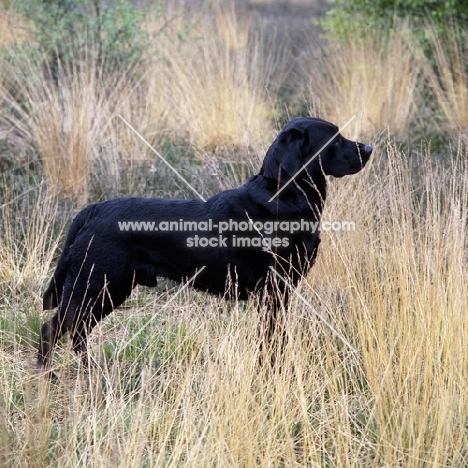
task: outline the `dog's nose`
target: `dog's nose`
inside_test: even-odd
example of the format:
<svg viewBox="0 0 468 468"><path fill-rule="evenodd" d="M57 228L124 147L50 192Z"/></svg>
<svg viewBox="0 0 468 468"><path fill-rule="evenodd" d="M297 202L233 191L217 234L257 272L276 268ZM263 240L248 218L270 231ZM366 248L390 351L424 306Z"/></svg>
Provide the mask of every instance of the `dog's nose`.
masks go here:
<svg viewBox="0 0 468 468"><path fill-rule="evenodd" d="M370 156L372 152L373 148L373 147L369 145L365 145L364 148L364 152Z"/></svg>

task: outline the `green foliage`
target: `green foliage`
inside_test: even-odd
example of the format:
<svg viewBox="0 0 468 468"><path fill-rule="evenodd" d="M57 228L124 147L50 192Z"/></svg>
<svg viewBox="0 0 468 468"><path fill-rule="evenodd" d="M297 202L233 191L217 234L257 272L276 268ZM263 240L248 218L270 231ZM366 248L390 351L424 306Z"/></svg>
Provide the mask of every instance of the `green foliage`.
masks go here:
<svg viewBox="0 0 468 468"><path fill-rule="evenodd" d="M38 49L48 57L52 71L56 70L60 63L65 64L73 63L75 67L85 60L91 60L102 73L111 71L131 68L141 61L147 42L147 36L141 27L142 15L132 4L130 0L63 0L59 1L47 0L19 0L18 5L20 12L34 24Z"/></svg>
<svg viewBox="0 0 468 468"><path fill-rule="evenodd" d="M13 347L16 345L36 346L37 338L41 328L42 323L41 318L35 309L31 307L13 305L8 303L10 310L6 307L0 307L0 345L3 347Z"/></svg>
<svg viewBox="0 0 468 468"><path fill-rule="evenodd" d="M175 359L189 359L199 352L196 338L193 333L189 330L185 324L180 324L152 323L155 316L149 315L142 318L125 318L125 336L123 341L128 341L125 347L121 348L122 344L122 340L104 342L103 347L104 353L108 358L113 357L122 362L144 362L148 360L153 364L157 366L164 362L171 362ZM112 321L120 326L117 318L113 317Z"/></svg>
<svg viewBox="0 0 468 468"><path fill-rule="evenodd" d="M330 36L343 39L354 36L358 38L365 36L367 30L391 31L396 21L407 19L415 30L415 35L424 40L424 28L426 23L430 21L437 25L444 25L448 20L463 21L468 21L468 1L448 0L334 0L336 7L330 9L325 20L321 23Z"/></svg>

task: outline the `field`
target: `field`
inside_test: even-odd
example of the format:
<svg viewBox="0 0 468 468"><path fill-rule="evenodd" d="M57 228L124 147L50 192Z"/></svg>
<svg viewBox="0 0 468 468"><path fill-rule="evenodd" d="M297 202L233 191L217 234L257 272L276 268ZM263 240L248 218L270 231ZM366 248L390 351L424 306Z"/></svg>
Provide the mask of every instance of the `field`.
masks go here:
<svg viewBox="0 0 468 468"><path fill-rule="evenodd" d="M156 46L134 65L101 73L98 62L86 56L53 65L48 55L18 54L24 45L40 40L33 24L11 7L4 6L0 19L0 355L0 466L121 467L468 467L468 282L467 259L468 182L468 67L466 46L450 28L443 34L428 24L430 59L403 21L385 40L380 33L344 43L323 38L313 19L323 17L327 2L296 0L251 0L210 7L199 2L184 8L184 2L170 2L165 10L146 14L142 26ZM283 124L295 115L317 115L340 125L357 115L343 135L374 145L372 160L360 174L330 181L323 221L354 221L355 231L323 232L317 263L298 289L308 304L294 296L287 317L288 341L280 366L259 365L258 306L255 301L232 302L186 289L174 299L180 285L162 281L156 289L138 287L128 301L93 331L89 346L91 367L85 370L65 337L60 343L53 361L60 380L50 383L34 371L40 325L51 315L42 311L42 294L52 274L72 217L88 203L120 196L192 198L192 193L119 118L119 113L205 197L242 183L259 169L266 150ZM327 323L352 345L352 350L328 327Z"/></svg>

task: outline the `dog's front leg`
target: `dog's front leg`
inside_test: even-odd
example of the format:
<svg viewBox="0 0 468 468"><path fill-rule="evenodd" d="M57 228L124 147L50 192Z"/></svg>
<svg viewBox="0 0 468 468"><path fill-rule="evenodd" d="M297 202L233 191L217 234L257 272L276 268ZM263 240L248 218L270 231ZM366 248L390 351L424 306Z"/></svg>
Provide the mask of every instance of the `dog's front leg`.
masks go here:
<svg viewBox="0 0 468 468"><path fill-rule="evenodd" d="M259 327L260 351L260 363L270 362L271 366L281 365L287 342L286 320L289 297L287 288L281 288L276 283L273 288L269 288L265 298L263 310L260 319Z"/></svg>

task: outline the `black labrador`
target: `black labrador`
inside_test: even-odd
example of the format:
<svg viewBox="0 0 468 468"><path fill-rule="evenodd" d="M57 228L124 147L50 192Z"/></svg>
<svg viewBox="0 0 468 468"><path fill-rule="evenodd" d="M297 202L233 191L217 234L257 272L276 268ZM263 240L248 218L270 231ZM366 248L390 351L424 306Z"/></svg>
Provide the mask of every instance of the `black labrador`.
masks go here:
<svg viewBox="0 0 468 468"><path fill-rule="evenodd" d="M267 152L259 174L252 177L242 186L219 193L206 201L135 198L116 199L90 205L80 212L73 221L51 282L43 297L43 310L57 308L56 314L41 327L37 369L50 371L52 352L58 338L66 332L70 332L74 351L86 357L87 336L94 326L127 299L135 285L156 286L158 276L180 281L190 279L196 289L246 300L252 292L268 299L264 331L268 341L273 334L280 312L288 305L288 285L296 286L314 263L320 241L318 228L326 196L326 175L338 177L357 173L366 165L372 153L372 147L343 138L336 125L318 118L303 117L291 120L279 134ZM281 281L271 272L271 267L281 275Z"/></svg>

